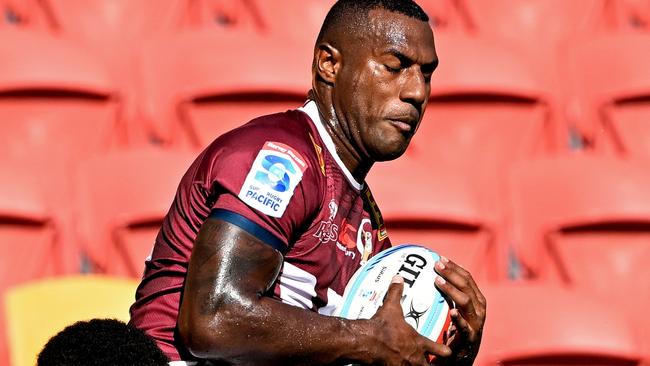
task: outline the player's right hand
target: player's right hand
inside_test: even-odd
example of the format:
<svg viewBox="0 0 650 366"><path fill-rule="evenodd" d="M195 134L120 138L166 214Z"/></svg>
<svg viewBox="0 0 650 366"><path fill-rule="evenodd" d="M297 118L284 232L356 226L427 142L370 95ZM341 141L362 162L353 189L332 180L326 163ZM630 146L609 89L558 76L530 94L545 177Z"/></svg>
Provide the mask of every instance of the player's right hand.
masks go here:
<svg viewBox="0 0 650 366"><path fill-rule="evenodd" d="M381 365L429 365L428 355L432 355L438 358L444 358L451 355L451 349L446 345L437 343L421 335L404 320L402 308L400 302L404 285L403 278L395 275L389 288L382 305L370 320L373 325L372 329L376 338L372 349L376 361L372 364Z"/></svg>

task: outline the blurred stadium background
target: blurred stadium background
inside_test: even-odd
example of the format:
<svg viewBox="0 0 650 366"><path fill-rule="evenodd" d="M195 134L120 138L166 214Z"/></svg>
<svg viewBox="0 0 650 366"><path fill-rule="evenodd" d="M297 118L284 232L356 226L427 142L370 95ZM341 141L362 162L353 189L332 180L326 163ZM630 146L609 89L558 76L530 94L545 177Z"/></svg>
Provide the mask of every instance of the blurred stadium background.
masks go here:
<svg viewBox="0 0 650 366"><path fill-rule="evenodd" d="M430 15L441 63L433 78L429 107L419 132L405 156L395 162L378 164L368 179L386 219L393 243L423 243L470 269L488 298L488 319L477 365L638 365L650 363L650 37L650 0L419 0ZM77 319L111 316L127 319L138 278L181 175L198 152L213 138L255 116L301 106L310 86L311 47L332 0L0 0L0 265L0 365L33 365L35 354L50 336Z"/></svg>

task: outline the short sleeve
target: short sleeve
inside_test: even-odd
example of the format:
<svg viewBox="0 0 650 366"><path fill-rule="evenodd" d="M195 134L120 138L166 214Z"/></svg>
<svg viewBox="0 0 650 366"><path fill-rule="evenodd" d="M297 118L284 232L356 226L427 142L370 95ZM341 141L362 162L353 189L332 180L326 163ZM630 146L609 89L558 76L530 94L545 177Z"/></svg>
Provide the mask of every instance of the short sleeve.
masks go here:
<svg viewBox="0 0 650 366"><path fill-rule="evenodd" d="M300 236L300 231L311 224L321 204L325 189L323 178L317 173L320 169L314 169L314 164L317 160L312 145L302 139L300 133L275 132L261 138L255 129L249 132L245 129L220 142L217 152L213 161L210 176L210 186L214 193L215 199L210 216L227 221L240 227L264 242L284 253L294 240Z"/></svg>

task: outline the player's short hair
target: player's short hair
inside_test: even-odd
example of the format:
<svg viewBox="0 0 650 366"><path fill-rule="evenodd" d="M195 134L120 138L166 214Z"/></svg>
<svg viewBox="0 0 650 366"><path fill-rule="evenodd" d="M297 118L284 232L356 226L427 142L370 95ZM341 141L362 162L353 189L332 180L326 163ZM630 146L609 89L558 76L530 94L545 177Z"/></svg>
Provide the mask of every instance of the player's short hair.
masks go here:
<svg viewBox="0 0 650 366"><path fill-rule="evenodd" d="M338 27L345 27L351 30L368 24L367 20L368 14L371 10L382 9L392 12L396 12L421 21L428 22L429 18L425 11L413 0L338 0L332 7L325 18L316 42L320 42L328 32Z"/></svg>
<svg viewBox="0 0 650 366"><path fill-rule="evenodd" d="M37 364L39 366L71 366L94 365L100 366L119 365L163 366L168 364L169 360L153 340L140 330L119 320L113 319L94 319L87 321L79 321L67 327L50 339L39 354Z"/></svg>

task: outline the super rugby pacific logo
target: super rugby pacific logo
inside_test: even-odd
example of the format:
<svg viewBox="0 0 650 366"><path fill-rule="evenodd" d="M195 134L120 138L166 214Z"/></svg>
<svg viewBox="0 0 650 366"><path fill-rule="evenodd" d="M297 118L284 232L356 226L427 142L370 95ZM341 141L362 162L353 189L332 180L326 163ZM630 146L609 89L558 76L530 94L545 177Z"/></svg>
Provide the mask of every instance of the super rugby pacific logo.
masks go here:
<svg viewBox="0 0 650 366"><path fill-rule="evenodd" d="M305 161L295 150L284 144L267 141L255 159L238 195L241 200L250 206L270 216L278 218L282 216L294 192L295 188L301 180L304 172L307 168Z"/></svg>

